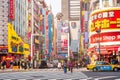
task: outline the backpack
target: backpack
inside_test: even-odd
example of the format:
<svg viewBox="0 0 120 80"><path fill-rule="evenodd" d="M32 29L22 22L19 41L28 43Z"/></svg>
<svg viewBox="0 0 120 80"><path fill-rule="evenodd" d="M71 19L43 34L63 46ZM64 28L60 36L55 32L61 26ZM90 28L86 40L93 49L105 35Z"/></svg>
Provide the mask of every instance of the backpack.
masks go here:
<svg viewBox="0 0 120 80"><path fill-rule="evenodd" d="M63 67L67 67L67 63L65 63L64 62Z"/></svg>

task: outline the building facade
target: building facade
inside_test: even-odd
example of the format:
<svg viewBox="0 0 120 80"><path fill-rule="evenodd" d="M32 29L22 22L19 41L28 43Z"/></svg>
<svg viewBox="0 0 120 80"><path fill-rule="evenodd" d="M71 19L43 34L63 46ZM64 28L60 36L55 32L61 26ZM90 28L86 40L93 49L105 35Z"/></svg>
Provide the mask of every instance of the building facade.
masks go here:
<svg viewBox="0 0 120 80"><path fill-rule="evenodd" d="M119 7L120 1L118 0L95 0L91 1L90 7L90 11L89 26L89 48L88 50L91 55L92 53L91 57L94 59L91 61L98 60L108 60L110 63L110 60L114 59L114 58L118 60L120 63L119 53L119 49L120 45L119 38L120 31L118 30L120 29L119 26L119 20L120 16L118 14L120 10L120 5Z"/></svg>
<svg viewBox="0 0 120 80"><path fill-rule="evenodd" d="M63 18L61 19L66 20L69 22L69 26L70 32L69 30L70 36L70 49L74 54L76 57L77 58L79 47L78 43L79 44L80 44L80 40L79 42L80 38L80 25L81 27L80 23L81 24L80 18L81 16L80 17L81 13L80 9L81 11L80 6L80 0L62 0L62 9L61 9L63 14Z"/></svg>
<svg viewBox="0 0 120 80"><path fill-rule="evenodd" d="M27 11L26 9L27 5L27 1L19 0L2 0L1 2L0 0L1 8L1 16L0 21L4 21L2 22L1 23L1 30L2 32L0 34L2 39L0 43L1 43L2 48L0 48L1 50L0 59L1 59L0 61L5 60L6 60L6 67L9 68L10 66L10 64L11 60L16 61L20 60L21 57L25 57L25 56L29 55L29 45L22 40L25 38L27 30Z"/></svg>
<svg viewBox="0 0 120 80"><path fill-rule="evenodd" d="M8 5L9 7L8 1L10 0L3 1L5 0L1 0L0 3L0 29L1 27L0 32L0 39L1 37L0 42L0 61L2 61L2 56L6 55L8 51L8 38L7 34L8 30L7 26L8 20L8 11L9 13Z"/></svg>

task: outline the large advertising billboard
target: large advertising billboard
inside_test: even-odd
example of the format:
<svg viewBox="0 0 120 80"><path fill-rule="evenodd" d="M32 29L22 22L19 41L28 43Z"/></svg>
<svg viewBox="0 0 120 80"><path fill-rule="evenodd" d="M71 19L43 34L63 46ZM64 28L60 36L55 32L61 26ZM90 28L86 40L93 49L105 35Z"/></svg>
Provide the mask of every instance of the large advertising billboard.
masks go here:
<svg viewBox="0 0 120 80"><path fill-rule="evenodd" d="M79 21L70 21L70 27L71 39L74 40L78 40L79 38L78 33L79 35L80 23Z"/></svg>
<svg viewBox="0 0 120 80"><path fill-rule="evenodd" d="M119 12L120 14L120 8L110 8L112 9L101 10L93 12L90 16L89 32L90 44L93 45L98 43L98 39L101 43L102 46L102 44L109 45L114 45L114 43L119 44L120 44L120 17ZM100 30L100 31L98 34L97 31ZM108 44L105 44L106 43Z"/></svg>
<svg viewBox="0 0 120 80"><path fill-rule="evenodd" d="M69 30L69 26L67 21L62 21L64 22L58 22L57 33L57 47L58 53L67 53L68 51L68 36Z"/></svg>

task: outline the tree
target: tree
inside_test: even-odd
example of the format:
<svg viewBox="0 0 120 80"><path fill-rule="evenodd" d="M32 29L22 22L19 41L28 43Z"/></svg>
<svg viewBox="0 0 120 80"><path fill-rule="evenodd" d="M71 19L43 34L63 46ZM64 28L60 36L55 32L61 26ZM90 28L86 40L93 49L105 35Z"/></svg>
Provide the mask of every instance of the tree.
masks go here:
<svg viewBox="0 0 120 80"><path fill-rule="evenodd" d="M57 20L61 20L63 16L63 14L59 12L59 14L58 12L56 16Z"/></svg>

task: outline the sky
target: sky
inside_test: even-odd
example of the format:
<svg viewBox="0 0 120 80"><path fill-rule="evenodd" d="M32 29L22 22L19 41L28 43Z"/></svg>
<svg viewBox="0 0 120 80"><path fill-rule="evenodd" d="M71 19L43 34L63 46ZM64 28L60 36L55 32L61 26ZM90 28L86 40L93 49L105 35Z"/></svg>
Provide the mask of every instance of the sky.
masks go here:
<svg viewBox="0 0 120 80"><path fill-rule="evenodd" d="M60 12L61 12L61 0L45 0L45 1L49 7L49 5L51 5L53 14L54 14L55 17L57 13Z"/></svg>

